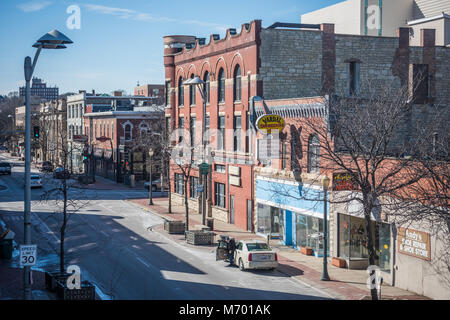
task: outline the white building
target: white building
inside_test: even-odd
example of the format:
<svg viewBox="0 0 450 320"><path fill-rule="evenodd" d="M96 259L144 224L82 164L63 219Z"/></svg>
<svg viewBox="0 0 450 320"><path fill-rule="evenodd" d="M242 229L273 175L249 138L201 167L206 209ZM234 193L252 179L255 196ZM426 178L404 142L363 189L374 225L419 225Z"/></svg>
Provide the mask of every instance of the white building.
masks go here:
<svg viewBox="0 0 450 320"><path fill-rule="evenodd" d="M420 45L420 29L436 29L436 46L450 45L450 0L347 0L337 4L305 14L301 16L301 23L310 24L331 23L335 24L335 33L346 34L377 36L395 37L398 27L411 27L411 46Z"/></svg>

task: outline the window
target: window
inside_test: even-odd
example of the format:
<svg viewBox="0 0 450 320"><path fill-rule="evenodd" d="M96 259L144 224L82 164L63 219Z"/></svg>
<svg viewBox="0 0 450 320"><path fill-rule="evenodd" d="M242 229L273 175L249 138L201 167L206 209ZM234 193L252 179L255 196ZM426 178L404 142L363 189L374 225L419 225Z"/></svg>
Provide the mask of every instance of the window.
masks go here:
<svg viewBox="0 0 450 320"><path fill-rule="evenodd" d="M179 127L180 131L179 138L179 143L181 143L184 139L184 127L185 129L184 122L184 117L179 117Z"/></svg>
<svg viewBox="0 0 450 320"><path fill-rule="evenodd" d="M226 199L225 184L217 183L216 181L215 186L215 204L217 207L226 208Z"/></svg>
<svg viewBox="0 0 450 320"><path fill-rule="evenodd" d="M196 103L196 85L189 85L190 101L190 105L195 105ZM194 79L194 74L192 74L190 78L193 79Z"/></svg>
<svg viewBox="0 0 450 320"><path fill-rule="evenodd" d="M226 171L226 166L225 166L221 164L216 164L216 168L215 171L221 173L225 173Z"/></svg>
<svg viewBox="0 0 450 320"><path fill-rule="evenodd" d="M320 148L320 143L319 139L317 135L312 135L309 140L308 147L308 172L311 173L318 173L319 171Z"/></svg>
<svg viewBox="0 0 450 320"><path fill-rule="evenodd" d="M166 136L168 139L171 134L172 129L171 126L171 119L170 117L166 117L165 130L166 128Z"/></svg>
<svg viewBox="0 0 450 320"><path fill-rule="evenodd" d="M199 179L196 177L190 177L190 198L192 198L194 199L199 197L199 194L197 190L197 186L199 185Z"/></svg>
<svg viewBox="0 0 450 320"><path fill-rule="evenodd" d="M224 102L225 102L225 74L223 69L220 69L219 73L218 82L218 99L219 103Z"/></svg>
<svg viewBox="0 0 450 320"><path fill-rule="evenodd" d="M207 144L211 143L210 142L210 136L209 132L210 128L210 116L206 116L205 123L205 134L204 132L205 136L204 137Z"/></svg>
<svg viewBox="0 0 450 320"><path fill-rule="evenodd" d="M180 195L184 195L184 178L182 174L175 174L175 193Z"/></svg>
<svg viewBox="0 0 450 320"><path fill-rule="evenodd" d="M132 131L131 131L132 129L131 124L126 124L124 128L125 137L125 141L131 141L132 139Z"/></svg>
<svg viewBox="0 0 450 320"><path fill-rule="evenodd" d="M179 78L178 89L178 106L183 106L184 104L184 91L183 78L181 77Z"/></svg>
<svg viewBox="0 0 450 320"><path fill-rule="evenodd" d="M210 102L210 74L207 72L206 72L203 80L205 84L204 85L204 94L206 101L207 104L211 103Z"/></svg>
<svg viewBox="0 0 450 320"><path fill-rule="evenodd" d="M355 95L359 94L359 89L360 85L359 81L360 77L360 63L359 63L355 61L350 61L347 66L348 70L347 71L348 75L347 92L348 95Z"/></svg>
<svg viewBox="0 0 450 320"><path fill-rule="evenodd" d="M220 165L216 164L215 167L215 171L219 173L226 173L226 166L224 165Z"/></svg>
<svg viewBox="0 0 450 320"><path fill-rule="evenodd" d="M414 104L422 104L426 103L427 99L431 97L429 81L430 80L428 66L427 64L413 64L411 66L412 70L410 70L410 74L412 74L412 83L410 84L410 88L412 95L411 99Z"/></svg>
<svg viewBox="0 0 450 320"><path fill-rule="evenodd" d="M239 65L237 65L234 72L234 83L233 87L234 101L241 101L241 69Z"/></svg>
<svg viewBox="0 0 450 320"><path fill-rule="evenodd" d="M218 138L218 147L217 145L218 150L224 150L225 146L225 116L220 116L219 119L219 132L220 136Z"/></svg>
<svg viewBox="0 0 450 320"><path fill-rule="evenodd" d="M165 102L166 106L170 105L169 96L169 94L170 82L166 82L165 87Z"/></svg>
<svg viewBox="0 0 450 320"><path fill-rule="evenodd" d="M241 116L235 116L234 119L234 150L235 152L240 151L241 151L241 139L242 141L241 133L242 129L241 120Z"/></svg>
<svg viewBox="0 0 450 320"><path fill-rule="evenodd" d="M287 142L284 142L282 145L282 170L286 170L287 168L287 150L288 146Z"/></svg>
<svg viewBox="0 0 450 320"><path fill-rule="evenodd" d="M190 122L190 142L191 146L195 146L196 140L196 117L191 117Z"/></svg>

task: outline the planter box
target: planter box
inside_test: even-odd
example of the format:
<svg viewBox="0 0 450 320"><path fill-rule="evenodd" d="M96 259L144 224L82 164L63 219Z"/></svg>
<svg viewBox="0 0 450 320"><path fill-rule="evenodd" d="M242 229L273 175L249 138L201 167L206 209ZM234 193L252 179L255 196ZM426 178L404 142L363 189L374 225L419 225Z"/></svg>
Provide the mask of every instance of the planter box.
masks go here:
<svg viewBox="0 0 450 320"><path fill-rule="evenodd" d="M198 245L212 245L214 242L214 238L215 236L213 232L201 231L186 231L185 235L187 244Z"/></svg>
<svg viewBox="0 0 450 320"><path fill-rule="evenodd" d="M95 286L88 281L82 281L80 289L71 289L73 290L67 288L66 282L57 281L57 294L60 300L95 300Z"/></svg>
<svg viewBox="0 0 450 320"><path fill-rule="evenodd" d="M313 254L313 249L310 247L301 247L300 252L305 255L312 256Z"/></svg>
<svg viewBox="0 0 450 320"><path fill-rule="evenodd" d="M164 226L164 230L168 232L170 234L184 234L185 230L185 222L177 221L165 221Z"/></svg>
<svg viewBox="0 0 450 320"><path fill-rule="evenodd" d="M65 283L67 279L70 275L68 274L61 274L57 271L53 272L45 272L45 281L46 289L50 291L51 292L56 292L58 282L62 282Z"/></svg>
<svg viewBox="0 0 450 320"><path fill-rule="evenodd" d="M335 266L339 268L345 268L346 266L346 261L345 259L337 258L333 257L335 258L332 258L331 262L333 266Z"/></svg>

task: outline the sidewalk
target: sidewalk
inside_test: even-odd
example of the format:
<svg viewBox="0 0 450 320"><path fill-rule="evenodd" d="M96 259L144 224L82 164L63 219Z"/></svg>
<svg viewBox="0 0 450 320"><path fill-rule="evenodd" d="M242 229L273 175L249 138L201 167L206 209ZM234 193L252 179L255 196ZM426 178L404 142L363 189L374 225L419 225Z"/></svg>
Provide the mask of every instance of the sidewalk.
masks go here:
<svg viewBox="0 0 450 320"><path fill-rule="evenodd" d="M325 282L320 280L322 272L323 260L312 256L307 256L302 254L296 249L282 245L278 240L270 240L270 246L278 253L280 265L278 271L290 276L303 283L324 291L333 298L344 300L361 300L370 299L370 293L366 285L368 274L365 270L355 270L341 269L328 264L328 271L331 281ZM154 205L148 206L148 199L128 200L129 202L166 220L173 221L185 221L185 207L172 205L173 214L168 214L168 198L153 199ZM236 227L236 226L216 220L214 222L214 230L217 240L220 235L228 236L237 240L251 239L266 240L262 237ZM429 300L429 298L417 295L411 292L387 285L383 283L382 290L382 298L388 300ZM192 230L197 229L202 223L202 217L196 212L190 209L189 216L189 228ZM168 235L161 226L153 230L173 239L180 242L184 242L184 236L180 236ZM210 246L204 249L211 250Z"/></svg>
<svg viewBox="0 0 450 320"><path fill-rule="evenodd" d="M23 289L23 269L13 268L8 266L8 261L0 260L0 300L21 300L24 298ZM32 300L57 300L56 294L47 291L45 287L45 276L44 272L36 271L32 271Z"/></svg>

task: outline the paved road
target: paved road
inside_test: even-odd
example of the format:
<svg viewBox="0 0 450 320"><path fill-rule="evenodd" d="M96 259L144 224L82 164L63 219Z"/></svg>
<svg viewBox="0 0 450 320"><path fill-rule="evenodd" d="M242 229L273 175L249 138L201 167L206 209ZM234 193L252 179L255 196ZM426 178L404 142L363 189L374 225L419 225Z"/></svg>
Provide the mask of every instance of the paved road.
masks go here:
<svg viewBox="0 0 450 320"><path fill-rule="evenodd" d="M209 250L199 249L177 243L156 232L151 231L151 227L162 224L162 220L124 201L125 197L146 196L146 191L85 191L80 195L78 190L74 190L71 196L78 196L86 205L78 213L71 216L66 241L67 254L66 263L80 266L83 278L94 282L100 289L104 298L126 300L130 299L145 300L149 299L176 300L180 299L191 300L296 300L329 298L326 294L290 278L277 271L240 272L237 268L228 268L224 262L216 262L214 249ZM39 202L43 190L32 190L32 205L33 239L38 245L38 267L46 270L58 267L58 231L61 219L55 202ZM21 244L23 237L23 167L13 167L13 176L0 176L0 184L7 185L8 189L0 192L0 216L16 233L16 241ZM52 179L48 179L46 189L51 188Z"/></svg>

